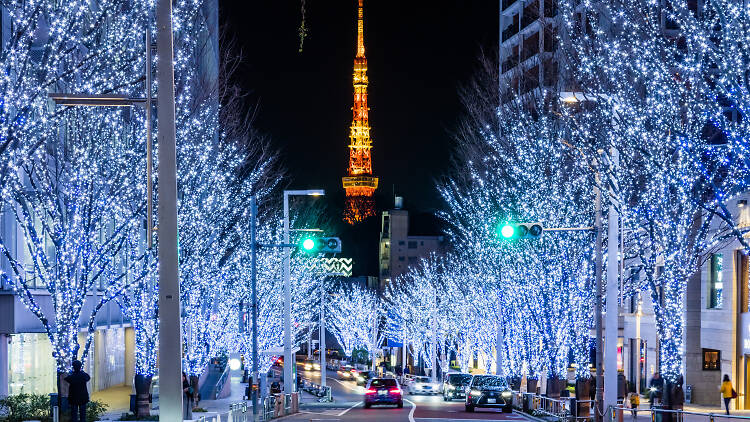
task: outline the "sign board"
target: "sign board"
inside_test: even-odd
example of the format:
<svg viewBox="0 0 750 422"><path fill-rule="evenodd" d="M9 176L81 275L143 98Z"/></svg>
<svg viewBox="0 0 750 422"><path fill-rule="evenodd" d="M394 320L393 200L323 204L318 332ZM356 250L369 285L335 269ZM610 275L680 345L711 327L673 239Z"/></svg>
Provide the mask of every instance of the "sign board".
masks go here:
<svg viewBox="0 0 750 422"><path fill-rule="evenodd" d="M317 271L330 275L348 277L352 277L352 258L319 258L317 262L318 266Z"/></svg>

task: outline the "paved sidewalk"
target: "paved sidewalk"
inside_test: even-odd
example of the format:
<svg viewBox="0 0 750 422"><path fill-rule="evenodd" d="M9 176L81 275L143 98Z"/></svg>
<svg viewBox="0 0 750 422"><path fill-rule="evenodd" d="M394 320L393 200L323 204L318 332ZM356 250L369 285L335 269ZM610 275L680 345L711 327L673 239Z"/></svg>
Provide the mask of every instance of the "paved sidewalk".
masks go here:
<svg viewBox="0 0 750 422"><path fill-rule="evenodd" d="M102 420L119 419L123 413L128 413L130 405L130 396L133 390L133 386L127 386L123 385L106 389L92 393L91 395L91 399L100 401L108 405L108 411L102 416Z"/></svg>

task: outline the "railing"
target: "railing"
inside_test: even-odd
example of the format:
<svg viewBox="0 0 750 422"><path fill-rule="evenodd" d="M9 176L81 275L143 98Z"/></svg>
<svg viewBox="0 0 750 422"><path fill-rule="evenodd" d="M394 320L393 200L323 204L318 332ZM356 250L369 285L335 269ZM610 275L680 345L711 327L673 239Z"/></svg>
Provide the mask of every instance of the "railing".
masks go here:
<svg viewBox="0 0 750 422"><path fill-rule="evenodd" d="M590 412L584 415L578 415L578 408L592 409L594 402L593 400L576 400L575 397L568 397L552 398L532 393L520 392L514 391L514 403L516 407L523 409L523 411L533 414L537 414L555 418L559 421L568 421L585 422L592 418Z"/></svg>
<svg viewBox="0 0 750 422"><path fill-rule="evenodd" d="M262 411L261 415L261 420L266 421L271 419L274 417L275 403L276 398L274 395L270 395L265 397L263 401Z"/></svg>
<svg viewBox="0 0 750 422"><path fill-rule="evenodd" d="M693 422L697 419L706 418L708 422L716 422L717 419L731 419L750 420L750 416L732 415L727 415L723 413L710 413L668 409L663 409L658 407L654 407L646 409L636 409L619 406L610 406L607 415L611 421L616 421L618 417L617 412L621 411L625 413L632 413L634 410L638 413L649 413L652 422L656 422L665 420L664 416L671 415L675 416L672 420L676 422L685 420L685 415L695 416L689 419Z"/></svg>
<svg viewBox="0 0 750 422"><path fill-rule="evenodd" d="M314 383L307 379L303 379L302 384L302 390L307 392L319 398L318 402L332 402L331 388L328 386L324 386Z"/></svg>
<svg viewBox="0 0 750 422"><path fill-rule="evenodd" d="M222 374L217 382L213 399L216 400L221 393L223 389L225 384L230 377L230 369L229 365L226 365Z"/></svg>

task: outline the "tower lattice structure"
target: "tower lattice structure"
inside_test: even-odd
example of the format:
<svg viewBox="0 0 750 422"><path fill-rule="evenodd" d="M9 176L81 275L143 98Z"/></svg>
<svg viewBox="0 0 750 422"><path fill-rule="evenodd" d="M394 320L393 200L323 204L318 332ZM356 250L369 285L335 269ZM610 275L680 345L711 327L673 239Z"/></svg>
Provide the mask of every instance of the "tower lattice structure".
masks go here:
<svg viewBox="0 0 750 422"><path fill-rule="evenodd" d="M363 0L358 0L357 41L356 55L354 61L353 84L354 89L353 120L350 129L349 162L347 176L342 178L342 183L346 193L346 201L344 213L344 220L350 224L354 224L360 222L376 213L373 194L378 185L378 178L372 175L372 141L370 137L369 110L367 96L368 79L367 74L367 60L365 56L363 10Z"/></svg>

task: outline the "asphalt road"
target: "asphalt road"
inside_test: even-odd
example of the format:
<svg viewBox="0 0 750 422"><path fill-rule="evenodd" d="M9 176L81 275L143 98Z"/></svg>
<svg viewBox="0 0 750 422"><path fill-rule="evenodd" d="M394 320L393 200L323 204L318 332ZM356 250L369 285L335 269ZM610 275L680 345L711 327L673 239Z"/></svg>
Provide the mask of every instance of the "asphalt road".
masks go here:
<svg viewBox="0 0 750 422"><path fill-rule="evenodd" d="M404 408L399 409L394 406L375 406L369 409L364 409L362 403L364 388L357 386L353 381L339 381L334 373L329 372L326 384L332 387L334 402L326 407L316 407L315 403L304 407L301 414L283 419L287 421L323 422L350 421L422 422L477 421L528 421L525 417L517 413L506 414L494 409L478 409L473 413L465 412L463 401L444 402L441 396L417 396L405 395ZM314 382L319 382L320 377L319 373L312 372L302 374ZM312 403L311 399L306 403Z"/></svg>

